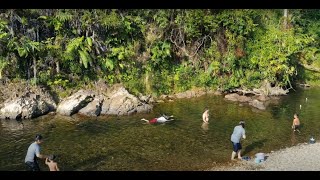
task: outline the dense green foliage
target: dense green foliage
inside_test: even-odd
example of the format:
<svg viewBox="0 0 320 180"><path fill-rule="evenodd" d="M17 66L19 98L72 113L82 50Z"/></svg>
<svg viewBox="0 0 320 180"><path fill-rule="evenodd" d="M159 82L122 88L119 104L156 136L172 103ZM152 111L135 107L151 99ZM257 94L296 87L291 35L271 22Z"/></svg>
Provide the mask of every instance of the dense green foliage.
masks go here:
<svg viewBox="0 0 320 180"><path fill-rule="evenodd" d="M267 80L275 86L290 88L295 81L317 80L319 74L305 71L299 64L305 64L316 67L320 67L319 39L320 33L320 10L288 10L288 16L284 16L284 10L215 10L207 9L183 10L179 9L153 10L111 10L96 9L90 10L74 9L9 9L0 11L0 78L19 79L31 80L32 84L40 84L67 89L91 83L99 79L105 79L109 84L122 83L133 93L143 93L166 94L183 91L196 87L201 87L225 90L239 87L246 88L258 87L263 80Z"/></svg>

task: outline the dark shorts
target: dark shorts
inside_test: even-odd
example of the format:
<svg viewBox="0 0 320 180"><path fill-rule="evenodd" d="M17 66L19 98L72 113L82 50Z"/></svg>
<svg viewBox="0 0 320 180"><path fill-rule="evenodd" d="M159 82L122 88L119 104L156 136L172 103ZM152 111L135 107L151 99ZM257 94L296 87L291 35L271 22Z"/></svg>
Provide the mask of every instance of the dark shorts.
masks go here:
<svg viewBox="0 0 320 180"><path fill-rule="evenodd" d="M301 125L294 125L294 130L298 130L300 126Z"/></svg>
<svg viewBox="0 0 320 180"><path fill-rule="evenodd" d="M232 142L233 146L233 151L236 152L237 152L237 151L242 149L242 147L240 143L236 143Z"/></svg>
<svg viewBox="0 0 320 180"><path fill-rule="evenodd" d="M28 171L40 171L40 169L38 164L35 160L35 162L26 161L28 162L25 163L27 166Z"/></svg>

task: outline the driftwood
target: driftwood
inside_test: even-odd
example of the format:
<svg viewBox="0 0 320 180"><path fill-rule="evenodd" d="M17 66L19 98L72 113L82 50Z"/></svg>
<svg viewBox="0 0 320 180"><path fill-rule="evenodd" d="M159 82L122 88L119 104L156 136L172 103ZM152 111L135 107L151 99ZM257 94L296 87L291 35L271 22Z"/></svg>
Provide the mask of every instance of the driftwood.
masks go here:
<svg viewBox="0 0 320 180"><path fill-rule="evenodd" d="M246 90L237 88L233 90L234 92L241 93L243 95L251 94L258 95L262 95L262 94L256 91L252 90Z"/></svg>
<svg viewBox="0 0 320 180"><path fill-rule="evenodd" d="M316 72L320 72L320 68L315 67L311 65L300 63L302 62L298 62L298 64L299 64L305 68L305 69Z"/></svg>
<svg viewBox="0 0 320 180"><path fill-rule="evenodd" d="M296 84L302 87L310 87L310 85L308 84L298 83Z"/></svg>

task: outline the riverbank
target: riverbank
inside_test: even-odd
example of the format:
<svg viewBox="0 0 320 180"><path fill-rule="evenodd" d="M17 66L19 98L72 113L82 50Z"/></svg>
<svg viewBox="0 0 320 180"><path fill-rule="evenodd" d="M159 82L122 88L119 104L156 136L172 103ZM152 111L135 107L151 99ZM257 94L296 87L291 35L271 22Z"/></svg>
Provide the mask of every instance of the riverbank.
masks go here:
<svg viewBox="0 0 320 180"><path fill-rule="evenodd" d="M210 169L216 171L320 171L320 155L319 157L320 149L320 143L311 144L305 143L301 144L270 153L265 153L266 161L262 162L258 164L254 162L254 157L247 161L243 160L239 161L231 162L227 165L223 167Z"/></svg>

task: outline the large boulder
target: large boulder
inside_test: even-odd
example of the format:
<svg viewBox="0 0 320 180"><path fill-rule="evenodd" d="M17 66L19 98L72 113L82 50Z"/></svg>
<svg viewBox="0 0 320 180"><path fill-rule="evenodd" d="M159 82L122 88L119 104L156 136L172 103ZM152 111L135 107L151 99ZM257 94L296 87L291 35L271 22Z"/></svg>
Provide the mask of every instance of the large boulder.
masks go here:
<svg viewBox="0 0 320 180"><path fill-rule="evenodd" d="M115 85L115 86L111 88L105 96L101 112L102 115L129 115L133 113L137 113L148 112L151 110L153 106L142 101L133 95L128 92L123 86Z"/></svg>
<svg viewBox="0 0 320 180"><path fill-rule="evenodd" d="M99 116L101 112L102 105L104 98L103 100L103 96L96 96L92 102L88 103L88 105L83 108L79 111L79 114L89 116Z"/></svg>
<svg viewBox="0 0 320 180"><path fill-rule="evenodd" d="M256 108L261 110L265 110L266 108L266 106L264 102L270 99L264 95L250 97L246 96L241 96L236 93L231 93L233 94L229 94L225 95L225 97L227 100L234 101L238 102L247 103L252 106Z"/></svg>
<svg viewBox="0 0 320 180"><path fill-rule="evenodd" d="M266 80L262 83L262 84L260 88L258 89L254 88L253 91L254 92L257 94L268 96L277 96L286 95L290 92L289 91L288 89L284 89L280 87L276 86L275 87L271 86L271 83Z"/></svg>
<svg viewBox="0 0 320 180"><path fill-rule="evenodd" d="M225 95L225 98L228 100L233 101L244 102L248 102L252 100L252 98L250 97L245 96L241 96L236 93L231 93L233 94L229 94Z"/></svg>
<svg viewBox="0 0 320 180"><path fill-rule="evenodd" d="M57 110L57 114L66 115L66 116L70 116L76 113L81 109L86 106L94 99L95 95L94 91L80 90L79 91L64 100L58 105Z"/></svg>
<svg viewBox="0 0 320 180"><path fill-rule="evenodd" d="M39 97L41 96L34 94L26 93L26 94L22 96L6 102L1 106L3 106L0 110L0 118L3 119L25 119L34 118L44 114L48 113L50 109L46 102Z"/></svg>
<svg viewBox="0 0 320 180"><path fill-rule="evenodd" d="M189 90L184 92L178 93L177 93L174 95L176 99L186 98L199 97L206 94L206 91L202 90Z"/></svg>

